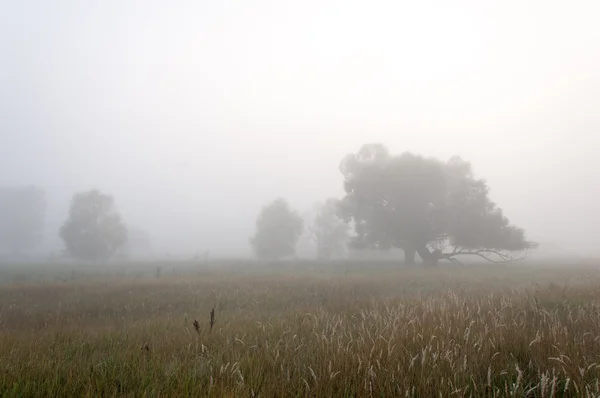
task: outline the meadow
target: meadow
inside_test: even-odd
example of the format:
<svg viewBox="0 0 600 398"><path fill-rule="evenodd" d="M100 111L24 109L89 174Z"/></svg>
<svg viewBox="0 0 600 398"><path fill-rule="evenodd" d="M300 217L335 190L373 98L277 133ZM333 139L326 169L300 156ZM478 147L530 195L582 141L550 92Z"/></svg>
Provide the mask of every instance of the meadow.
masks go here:
<svg viewBox="0 0 600 398"><path fill-rule="evenodd" d="M436 268L406 267L390 262L289 262L262 264L253 262L225 261L214 263L149 263L145 264L0 266L0 397L111 396L351 397L531 397L598 396L600 391L600 268L517 265L506 267L488 265L440 266Z"/></svg>

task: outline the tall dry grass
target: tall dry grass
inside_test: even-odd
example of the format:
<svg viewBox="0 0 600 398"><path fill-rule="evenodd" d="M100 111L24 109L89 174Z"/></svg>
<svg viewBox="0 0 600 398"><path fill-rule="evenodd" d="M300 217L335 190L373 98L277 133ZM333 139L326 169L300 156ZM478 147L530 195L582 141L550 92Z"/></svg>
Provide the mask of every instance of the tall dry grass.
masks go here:
<svg viewBox="0 0 600 398"><path fill-rule="evenodd" d="M278 268L248 264L231 267L203 269L184 268L180 273L163 272L159 278L152 268L141 277L137 270L121 274L79 272L77 277L54 280L49 270L41 280L14 281L0 286L0 396L279 396L359 396L458 397L467 396L530 397L597 396L600 392L600 272L592 269L549 270L487 267L412 269L372 264L344 264Z"/></svg>

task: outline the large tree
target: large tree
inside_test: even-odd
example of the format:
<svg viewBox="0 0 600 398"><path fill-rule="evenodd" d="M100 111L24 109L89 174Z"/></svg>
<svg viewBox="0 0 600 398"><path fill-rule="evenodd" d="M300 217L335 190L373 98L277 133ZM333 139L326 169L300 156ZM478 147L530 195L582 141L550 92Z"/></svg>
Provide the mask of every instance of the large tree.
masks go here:
<svg viewBox="0 0 600 398"><path fill-rule="evenodd" d="M34 248L42 240L45 217L46 205L44 192L36 187L31 186L27 187L4 187L0 188L0 247L12 254L21 254Z"/></svg>
<svg viewBox="0 0 600 398"><path fill-rule="evenodd" d="M343 255L346 249L349 237L349 225L340 216L339 200L334 198L329 198L323 203L319 203L315 205L315 209L314 216L308 225L307 232L310 238L316 246L317 258L327 260L335 256Z"/></svg>
<svg viewBox="0 0 600 398"><path fill-rule="evenodd" d="M86 260L99 261L106 261L125 247L127 240L127 230L116 208L113 198L96 190L75 194L71 203L68 221L60 228L60 235L65 243L67 251L72 257Z"/></svg>
<svg viewBox="0 0 600 398"><path fill-rule="evenodd" d="M303 222L301 217L291 209L286 201L280 198L263 208L256 222L256 231L255 236L250 240L256 255L260 259L278 259L295 254L296 245L303 229Z"/></svg>
<svg viewBox="0 0 600 398"><path fill-rule="evenodd" d="M388 249L395 246L404 250L406 263L414 263L416 252L428 264L436 264L439 259L453 259L460 255L478 256L493 262L505 262L521 258L536 244L527 240L523 230L510 224L500 209L488 197L489 190L484 180L475 178L470 164L457 157L445 162L408 153L393 155L381 144L364 145L356 154L350 154L341 162L340 169L344 177L344 187L346 194L342 201L341 209L345 219L354 221L356 233L353 247Z"/></svg>

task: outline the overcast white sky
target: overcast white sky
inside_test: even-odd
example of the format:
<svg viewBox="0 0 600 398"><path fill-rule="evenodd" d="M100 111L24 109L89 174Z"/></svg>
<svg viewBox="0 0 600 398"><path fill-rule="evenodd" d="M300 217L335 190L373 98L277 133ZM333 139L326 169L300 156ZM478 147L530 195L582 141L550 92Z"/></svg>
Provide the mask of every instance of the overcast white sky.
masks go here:
<svg viewBox="0 0 600 398"><path fill-rule="evenodd" d="M113 195L126 220L150 232L159 250L188 251L210 247L215 254L236 255L247 252L256 214L264 203L281 195L302 211L316 201L342 193L338 162L366 142L383 142L396 152L407 150L444 159L456 154L472 162L477 175L488 179L493 198L512 221L527 229L532 240L551 241L592 255L600 245L600 34L599 1L505 0L498 1L432 0L416 1L288 0L157 1L4 0L0 8L0 184L35 184L46 188L49 204L49 242L57 243L56 230L66 214L72 192L96 187Z"/></svg>

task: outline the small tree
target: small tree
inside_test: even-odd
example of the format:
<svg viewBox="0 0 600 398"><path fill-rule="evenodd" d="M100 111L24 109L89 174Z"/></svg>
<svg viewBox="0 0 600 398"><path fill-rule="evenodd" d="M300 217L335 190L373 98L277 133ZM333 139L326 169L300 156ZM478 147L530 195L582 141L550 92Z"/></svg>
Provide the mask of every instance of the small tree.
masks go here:
<svg viewBox="0 0 600 398"><path fill-rule="evenodd" d="M295 248L303 229L303 222L300 216L296 212L292 211L286 201L282 199L278 199L267 206L263 208L256 222L256 231L255 236L250 240L256 255L259 259L277 259L295 254Z"/></svg>
<svg viewBox="0 0 600 398"><path fill-rule="evenodd" d="M7 188L0 188L0 247L12 253L17 255L30 250L41 242L45 216L46 205L44 193L41 189L34 187L27 187Z"/></svg>
<svg viewBox="0 0 600 398"><path fill-rule="evenodd" d="M339 200L334 198L329 198L324 203L315 205L316 210L316 214L308 228L309 236L316 246L317 258L326 260L336 256L343 255L346 249L349 236L349 226L344 220L339 217Z"/></svg>
<svg viewBox="0 0 600 398"><path fill-rule="evenodd" d="M127 230L116 209L113 198L95 190L74 195L70 208L68 221L60 228L60 235L64 242L68 253L75 258L96 261L105 261L109 259L127 244Z"/></svg>

